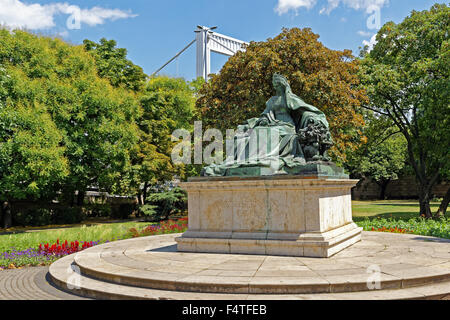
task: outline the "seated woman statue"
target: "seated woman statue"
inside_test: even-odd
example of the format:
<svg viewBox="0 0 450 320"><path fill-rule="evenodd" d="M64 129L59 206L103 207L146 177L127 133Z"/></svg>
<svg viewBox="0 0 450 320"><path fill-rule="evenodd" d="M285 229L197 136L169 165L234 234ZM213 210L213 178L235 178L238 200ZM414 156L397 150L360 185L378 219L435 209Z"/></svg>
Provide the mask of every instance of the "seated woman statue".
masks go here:
<svg viewBox="0 0 450 320"><path fill-rule="evenodd" d="M327 160L326 151L332 144L331 137L329 133L329 125L324 114L317 108L304 102L301 98L292 93L290 86L286 78L280 74L274 73L272 83L277 95L270 98L266 103L266 108L259 118L248 119L246 124L238 126L233 145L233 153L223 164L213 164L202 169L202 176L247 175L238 173L247 172L243 170L234 170L238 168L260 168L259 175L284 174L293 172L296 167L305 165L306 161Z"/></svg>

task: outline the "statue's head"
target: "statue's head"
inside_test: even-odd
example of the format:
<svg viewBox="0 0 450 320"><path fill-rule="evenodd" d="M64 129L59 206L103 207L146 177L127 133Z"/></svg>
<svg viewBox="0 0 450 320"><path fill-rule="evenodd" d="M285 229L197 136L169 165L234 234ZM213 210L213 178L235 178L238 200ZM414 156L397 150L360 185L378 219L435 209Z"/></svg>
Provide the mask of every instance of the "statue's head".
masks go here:
<svg viewBox="0 0 450 320"><path fill-rule="evenodd" d="M290 86L286 78L282 75L278 73L274 73L273 75L272 82L273 86L277 91L277 88L282 88L284 89Z"/></svg>

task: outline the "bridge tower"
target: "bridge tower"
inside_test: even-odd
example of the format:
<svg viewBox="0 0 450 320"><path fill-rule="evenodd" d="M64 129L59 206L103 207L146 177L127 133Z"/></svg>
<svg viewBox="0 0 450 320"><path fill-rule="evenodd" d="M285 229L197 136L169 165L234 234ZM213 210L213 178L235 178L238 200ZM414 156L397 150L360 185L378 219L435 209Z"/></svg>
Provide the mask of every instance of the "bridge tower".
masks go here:
<svg viewBox="0 0 450 320"><path fill-rule="evenodd" d="M202 26L197 26L196 35L197 54L196 61L196 71L197 77L203 77L207 82L210 71L211 51L228 56L232 56L239 51L245 51L246 47L249 43L211 31L217 27L210 28Z"/></svg>

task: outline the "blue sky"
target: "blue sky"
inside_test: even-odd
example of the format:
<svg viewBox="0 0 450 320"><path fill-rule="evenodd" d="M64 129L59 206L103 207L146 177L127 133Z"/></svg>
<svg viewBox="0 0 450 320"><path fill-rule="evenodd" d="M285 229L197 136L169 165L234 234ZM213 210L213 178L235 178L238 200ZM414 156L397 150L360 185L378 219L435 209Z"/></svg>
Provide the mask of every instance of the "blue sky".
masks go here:
<svg viewBox="0 0 450 320"><path fill-rule="evenodd" d="M320 40L328 47L334 49L351 49L356 56L364 41L370 42L371 37L376 33L374 15L379 14L381 25L389 21L400 22L413 10L429 9L437 0L163 0L101 0L0 0L0 24L15 27L25 27L33 31L49 35L58 34L71 43L80 44L85 38L96 41L103 37L116 40L119 47L127 48L129 57L135 63L143 67L146 74L151 74L195 38L194 31L197 25L217 26L217 32L246 41L262 41L275 36L281 32L282 27L308 27L320 35ZM180 76L190 80L195 77L195 44L181 56L164 69L161 73L173 76ZM66 23L74 8L81 9L81 22L78 29L69 29ZM211 71L218 72L228 57L216 54L212 54Z"/></svg>

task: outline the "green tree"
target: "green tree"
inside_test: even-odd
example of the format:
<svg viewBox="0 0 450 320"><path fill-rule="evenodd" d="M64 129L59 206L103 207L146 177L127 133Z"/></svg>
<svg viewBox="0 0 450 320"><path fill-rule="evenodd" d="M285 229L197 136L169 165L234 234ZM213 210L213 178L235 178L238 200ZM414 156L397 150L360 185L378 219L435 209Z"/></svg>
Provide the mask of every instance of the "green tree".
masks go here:
<svg viewBox="0 0 450 320"><path fill-rule="evenodd" d="M30 106L11 101L8 93L14 86L14 77L9 77L4 68L0 67L0 200L2 204L0 222L3 214L3 227L7 228L11 226L12 222L10 202L17 199L25 199L50 198L55 195L56 190L54 185L68 176L68 162L64 156L65 148L62 144L63 137L42 105L37 104Z"/></svg>
<svg viewBox="0 0 450 320"><path fill-rule="evenodd" d="M339 51L331 50L318 41L319 36L308 29L283 29L281 34L272 39L261 42L251 42L245 52L240 52L230 58L223 67L218 75L211 75L211 80L200 90L197 105L205 127L214 127L223 131L234 128L245 120L259 115L265 108L265 103L274 93L271 83L272 75L276 72L281 73L287 77L294 93L301 97L308 103L315 105L326 114L335 144L331 152L333 159L341 164L347 153L354 150L364 139L361 133L361 129L364 123L363 118L359 111L361 103L366 101L364 90L356 88L359 83L358 74L358 61L354 58L349 50Z"/></svg>
<svg viewBox="0 0 450 320"><path fill-rule="evenodd" d="M139 131L134 119L141 113L136 96L125 88L114 88L107 79L101 79L98 75L95 59L80 46L70 45L61 40L35 35L21 31L0 30L0 60L10 77L9 84L1 90L6 92L6 106L11 112L4 112L0 121L7 121L7 125L15 127L11 123L18 122L25 128L23 136L3 129L0 135L16 134L15 139L23 139L16 146L23 149L23 153L38 153L41 158L19 157L14 154L9 165L16 168L28 168L46 176L46 185L51 185L53 190L62 190L70 199L78 189L78 204L82 204L85 190L90 186L96 186L105 191L114 191L120 184L121 173L130 165L130 151L137 142ZM18 186L23 186L24 173L9 182ZM33 164L34 159L39 160L40 166ZM48 157L44 152L40 153L40 148L48 152ZM62 163L67 163L68 170L64 167ZM54 165L60 172L55 172ZM20 169L15 174L20 175ZM29 137L24 136L25 132Z"/></svg>
<svg viewBox="0 0 450 320"><path fill-rule="evenodd" d="M178 187L172 187L170 188L154 188L147 198L148 204L144 205L151 210L148 210L149 214L152 218L152 220L157 221L168 219L170 216L180 212L186 209L187 201L187 195L185 191Z"/></svg>
<svg viewBox="0 0 450 320"><path fill-rule="evenodd" d="M379 199L384 201L386 189L391 180L396 180L402 174L405 168L407 151L406 140L390 122L385 119L375 117L372 112L368 112L365 118L366 126L363 131L368 141L353 153L349 155L345 166L354 178L370 178L378 184L380 188L380 192Z"/></svg>
<svg viewBox="0 0 450 320"><path fill-rule="evenodd" d="M431 9L420 12L413 11L404 21L398 24L391 22L385 24L376 35L377 43L371 52L366 53L362 61L361 83L366 89L371 101L365 107L392 121L407 141L408 160L414 171L419 185L420 214L428 218L432 217L430 206L431 191L438 179L440 174L448 168L450 155L450 125L449 121L450 107L449 103L450 83L449 79L450 59L449 35L450 9L446 4L436 4Z"/></svg>
<svg viewBox="0 0 450 320"><path fill-rule="evenodd" d="M127 58L127 50L124 48L116 48L117 44L115 40L109 40L102 38L99 43L97 43L87 39L83 41L86 51L93 53L96 60L96 65L100 76L109 80L112 85L116 87L123 86L128 89L132 90L136 92L142 90L145 85L146 75L141 67L136 65Z"/></svg>
<svg viewBox="0 0 450 320"><path fill-rule="evenodd" d="M448 206L450 202L450 189L449 187L436 213L436 217L444 216L446 214ZM447 177L449 176L447 173Z"/></svg>
<svg viewBox="0 0 450 320"><path fill-rule="evenodd" d="M174 143L170 138L174 130L183 128L188 130L192 129L192 120L195 115L195 86L181 78L162 77L154 77L148 82L140 98L140 103L142 108L143 114L138 120L138 124L141 132L139 144L134 151L134 165L133 169L134 175L132 179L135 183L138 194L142 194L142 199L146 199L148 188L155 183L173 179L174 174L183 175L184 170L184 166L175 166L171 160L171 154Z"/></svg>

